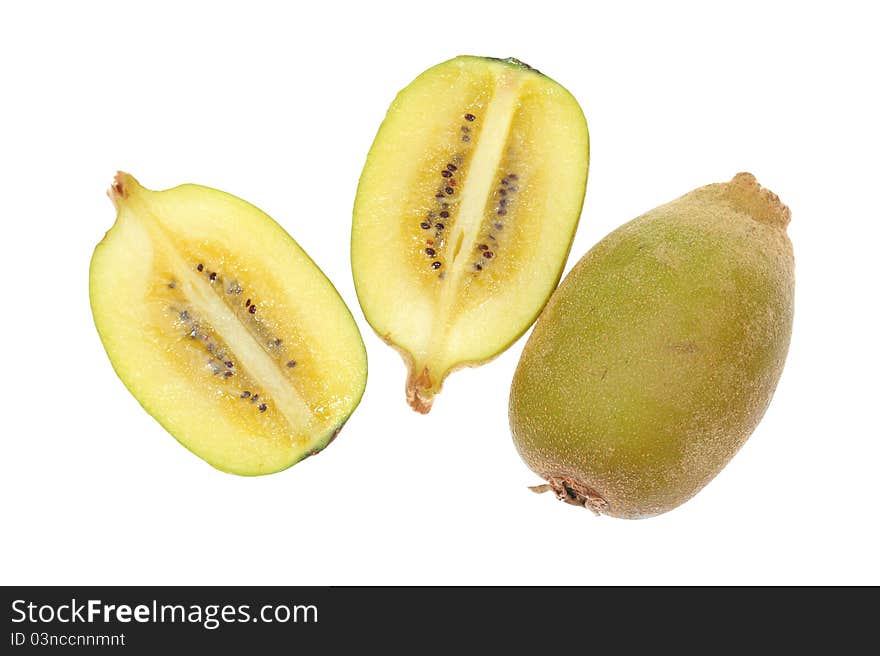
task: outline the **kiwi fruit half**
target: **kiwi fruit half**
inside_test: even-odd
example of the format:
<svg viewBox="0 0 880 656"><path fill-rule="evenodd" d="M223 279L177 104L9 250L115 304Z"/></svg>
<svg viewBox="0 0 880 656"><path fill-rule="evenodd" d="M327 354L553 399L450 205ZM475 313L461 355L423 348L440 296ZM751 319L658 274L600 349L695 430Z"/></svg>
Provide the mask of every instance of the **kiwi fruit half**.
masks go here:
<svg viewBox="0 0 880 656"><path fill-rule="evenodd" d="M761 187L751 174L740 173L729 183L707 185L645 214L609 234L583 257L552 296L526 345L516 371L510 394L510 424L515 444L524 461L547 482L535 491L554 491L559 499L616 517L639 518L666 512L691 498L721 470L748 438L765 412L782 371L789 344L793 318L794 266L792 247L785 231L791 214L773 193Z"/></svg>
<svg viewBox="0 0 880 656"><path fill-rule="evenodd" d="M186 447L218 469L244 476L277 472L324 448L337 434L359 402L366 383L367 364L364 346L356 323L334 287L296 242L271 218L247 202L211 188L189 184L158 192L145 189L131 176L120 172L108 192L118 211L116 222L95 250L90 267L90 300L96 327L115 371L142 406Z"/></svg>
<svg viewBox="0 0 880 656"><path fill-rule="evenodd" d="M427 70L399 93L389 109L367 157L355 200L351 250L352 266L358 297L366 318L379 336L401 352L409 368L406 391L409 404L420 413L428 412L448 373L458 367L479 364L501 353L531 325L559 280L581 212L588 172L589 142L586 122L578 102L564 87L519 61L461 56Z"/></svg>

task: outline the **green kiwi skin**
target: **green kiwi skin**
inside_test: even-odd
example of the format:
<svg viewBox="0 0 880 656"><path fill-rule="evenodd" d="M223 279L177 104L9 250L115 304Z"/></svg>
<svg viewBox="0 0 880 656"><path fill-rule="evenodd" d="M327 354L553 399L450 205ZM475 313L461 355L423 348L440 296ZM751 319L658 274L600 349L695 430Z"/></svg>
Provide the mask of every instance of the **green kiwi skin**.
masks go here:
<svg viewBox="0 0 880 656"><path fill-rule="evenodd" d="M639 518L657 515L683 504L719 473L753 431L766 410L781 374L790 341L794 303L794 264L792 248L785 231L791 213L773 193L760 187L751 174L739 174L730 183L708 185L647 213L612 232L583 257L563 281L540 316L516 370L510 394L510 423L515 445L524 461L548 483L536 491L552 490L562 500L616 517Z"/></svg>

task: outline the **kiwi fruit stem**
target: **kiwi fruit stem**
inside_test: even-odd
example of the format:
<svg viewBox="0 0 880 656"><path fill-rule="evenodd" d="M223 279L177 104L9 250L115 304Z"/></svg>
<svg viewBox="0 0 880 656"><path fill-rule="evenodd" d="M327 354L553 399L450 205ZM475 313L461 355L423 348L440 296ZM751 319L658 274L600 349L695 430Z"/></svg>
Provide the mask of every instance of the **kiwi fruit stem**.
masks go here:
<svg viewBox="0 0 880 656"><path fill-rule="evenodd" d="M602 515L607 507L607 502L595 490L573 478L553 476L547 476L548 483L529 487L530 490L536 493L542 493L553 491L557 499L572 505L588 508L596 516Z"/></svg>

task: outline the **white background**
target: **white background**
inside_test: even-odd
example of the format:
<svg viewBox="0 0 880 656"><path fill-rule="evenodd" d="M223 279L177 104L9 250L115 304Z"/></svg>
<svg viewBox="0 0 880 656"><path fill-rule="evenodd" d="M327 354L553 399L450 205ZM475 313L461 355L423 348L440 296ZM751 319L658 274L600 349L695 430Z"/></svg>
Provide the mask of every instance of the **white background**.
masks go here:
<svg viewBox="0 0 880 656"><path fill-rule="evenodd" d="M4 3L0 13L0 170L3 307L0 583L11 584L318 584L878 583L878 346L877 331L878 167L877 22L865 3L593 3L509 2L401 3ZM602 518L526 490L538 481L515 454L506 421L509 385L524 339L488 366L451 375L430 416L418 416L404 404L402 360L373 334L357 306L348 260L351 209L358 177L377 127L396 92L427 67L462 53L519 57L562 83L579 99L589 123L593 147L586 203L568 267L616 225L698 186L749 170L791 206L798 283L794 334L785 373L764 421L730 465L691 502L661 517L637 522ZM116 169L128 170L153 189L194 181L228 191L257 204L287 228L334 282L361 326L371 366L366 395L340 437L327 451L279 474L250 480L220 473L186 451L140 408L113 373L92 323L86 276L92 249L115 219L105 192Z"/></svg>

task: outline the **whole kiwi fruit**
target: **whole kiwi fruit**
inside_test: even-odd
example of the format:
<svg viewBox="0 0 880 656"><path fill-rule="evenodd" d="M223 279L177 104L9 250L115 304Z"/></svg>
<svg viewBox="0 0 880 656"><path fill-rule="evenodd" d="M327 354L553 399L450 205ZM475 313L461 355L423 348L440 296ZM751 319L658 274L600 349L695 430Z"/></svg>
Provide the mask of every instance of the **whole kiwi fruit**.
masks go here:
<svg viewBox="0 0 880 656"><path fill-rule="evenodd" d="M768 406L782 371L790 340L794 295L794 258L786 230L791 214L774 193L761 187L750 173L740 173L727 183L706 185L639 217L610 233L582 258L551 297L525 347L513 380L510 398L510 423L514 442L523 460L548 483L532 489L554 492L559 499L619 518L643 518L657 515L683 504L717 475L753 432Z"/></svg>

